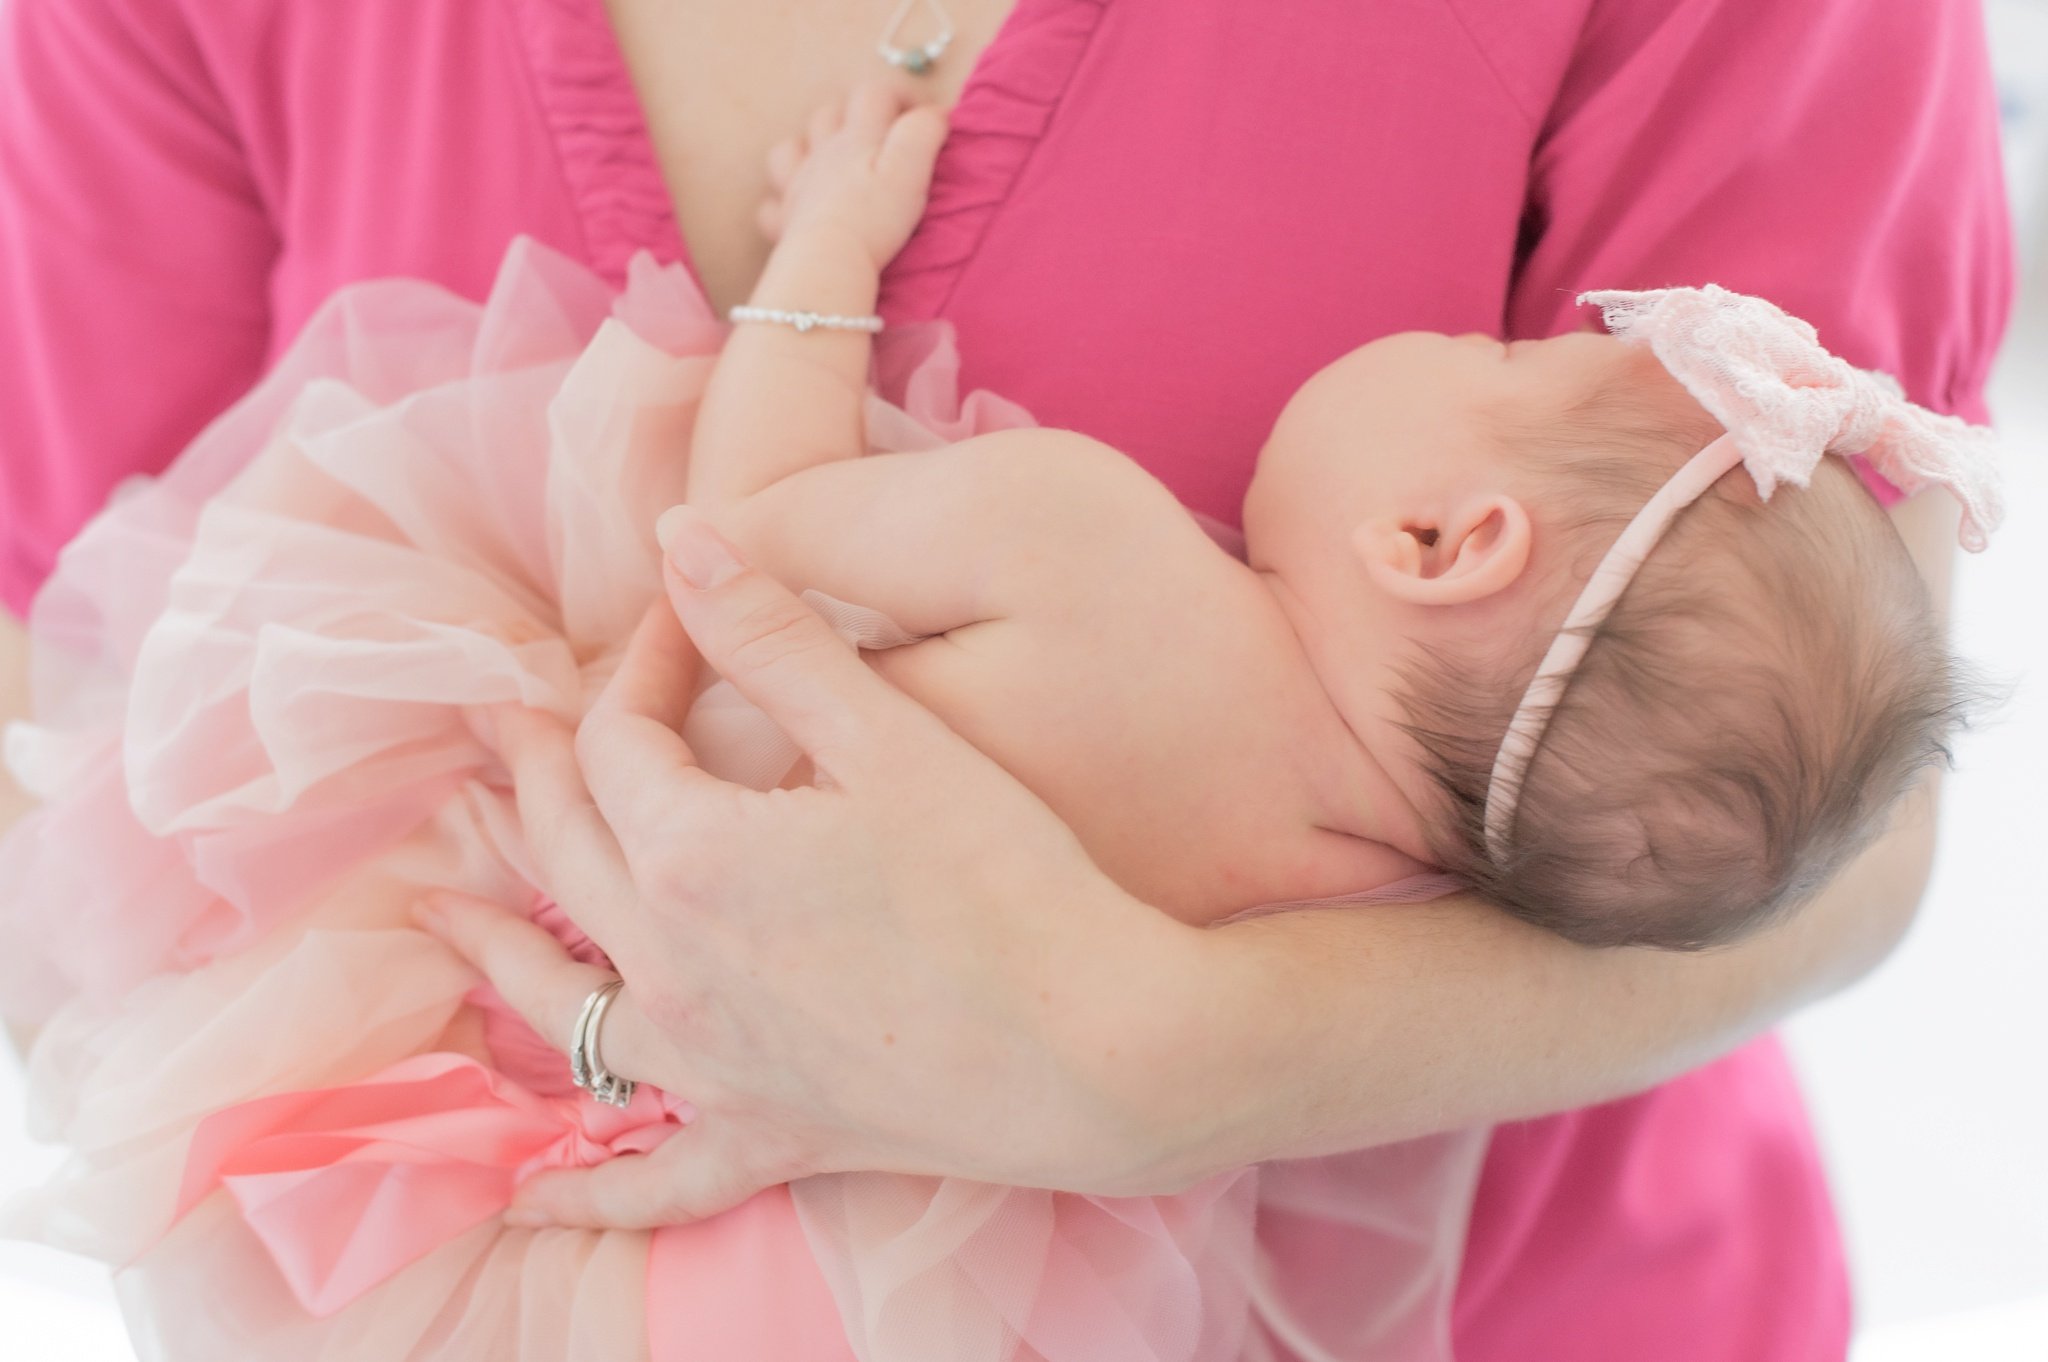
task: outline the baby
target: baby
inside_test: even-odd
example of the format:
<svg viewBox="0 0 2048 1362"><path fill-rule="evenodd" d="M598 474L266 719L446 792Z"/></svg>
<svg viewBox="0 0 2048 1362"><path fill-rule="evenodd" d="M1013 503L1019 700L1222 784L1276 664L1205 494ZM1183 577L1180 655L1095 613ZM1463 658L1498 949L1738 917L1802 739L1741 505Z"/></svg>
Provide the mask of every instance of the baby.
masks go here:
<svg viewBox="0 0 2048 1362"><path fill-rule="evenodd" d="M764 221L780 242L711 379L692 447L688 498L775 576L879 609L930 641L871 655L876 665L1065 813L1102 866L1139 896L1190 920L1210 921L1253 902L1331 894L1441 866L1518 916L1586 944L1706 948L1772 921L1827 880L1919 768L1938 758L1958 710L1957 672L1905 546L1846 462L1820 458L1824 446L1868 449L1896 482L1944 481L1967 502L1966 536L1979 539L1995 515L1987 456L1963 424L1922 411L1820 349L1802 323L1720 290L1602 296L1617 332L1520 342L1414 333L1385 337L1332 363L1291 398L1263 452L1243 510L1247 563L1223 554L1160 484L1118 453L1071 432L1009 431L926 453L859 458L869 332L774 324L775 308L865 316L875 304L877 274L918 220L938 117L867 92L776 151ZM1697 499L1679 515L1673 491L1597 573L1596 562L1683 465ZM1584 660L1552 656L1531 679L1562 629ZM1597 576L1614 606L1574 602ZM1803 484L1764 502L1776 479ZM1752 476L1724 476L1747 452Z"/></svg>

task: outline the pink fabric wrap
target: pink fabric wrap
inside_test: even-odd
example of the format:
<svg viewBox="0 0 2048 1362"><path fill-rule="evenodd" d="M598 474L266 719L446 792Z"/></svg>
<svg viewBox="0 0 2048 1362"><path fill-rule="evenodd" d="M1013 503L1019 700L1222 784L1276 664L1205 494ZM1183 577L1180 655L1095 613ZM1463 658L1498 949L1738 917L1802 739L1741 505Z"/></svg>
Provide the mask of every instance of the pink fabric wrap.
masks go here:
<svg viewBox="0 0 2048 1362"><path fill-rule="evenodd" d="M1975 0L1882 6L1859 0L1443 0L1433 4L1324 7L1296 22L1224 0L1021 0L964 92L925 226L885 279L891 320L948 317L962 336L966 380L1130 452L1197 510L1233 524L1257 447L1286 396L1322 364L1374 336L1408 328L1542 336L1582 326L1578 291L1719 281L1810 318L1851 363L1897 375L1916 402L1981 423L1984 381L2010 305L2012 261L1981 12ZM598 0L455 0L369 7L298 0L6 0L0 7L0 378L0 587L17 610L116 483L161 467L282 353L320 301L349 281L408 274L480 299L511 237L524 232L585 262L616 287L634 250L687 259L636 98ZM1596 1362L1806 1362L1842 1356L1849 1326L1845 1271L1813 1143L1782 1053L1768 1040L1638 1098L1501 1128L1491 1143L1458 1289L1457 1346L1466 1362L1565 1356ZM171 845L138 832L112 856L135 883L160 885L168 922L93 927L113 898L78 897L77 939L100 941L107 983L168 948L193 962L248 923L248 910L175 873ZM152 617L156 561L135 564L138 607L108 621Z"/></svg>

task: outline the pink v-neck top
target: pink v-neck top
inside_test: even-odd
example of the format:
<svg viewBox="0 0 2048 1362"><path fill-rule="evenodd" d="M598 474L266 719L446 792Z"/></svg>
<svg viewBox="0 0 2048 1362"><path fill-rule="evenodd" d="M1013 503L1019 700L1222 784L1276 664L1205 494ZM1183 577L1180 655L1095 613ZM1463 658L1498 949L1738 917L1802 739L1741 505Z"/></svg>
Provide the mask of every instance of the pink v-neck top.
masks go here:
<svg viewBox="0 0 2048 1362"><path fill-rule="evenodd" d="M1198 510L1234 524L1256 451L1285 397L1319 365L1376 335L1415 328L1541 336L1585 324L1577 291L1715 282L1778 300L1853 362L1894 372L1918 401L1981 421L1981 392L2013 284L1984 35L1975 0L1415 0L1319 5L1195 0L1021 0L962 94L923 227L887 274L884 310L893 319L946 317L959 329L967 380L1126 450ZM332 289L373 276L418 275L481 298L511 237L527 233L617 279L635 249L687 259L636 98L598 0L0 0L0 587L19 611L63 544L124 476L161 468L201 425L236 399ZM1796 1090L1777 1045L1767 1040L1640 1098L1497 1130L1471 1225L1456 1317L1458 1355L1468 1362L1823 1359L1843 1356L1849 1307L1837 1231Z"/></svg>

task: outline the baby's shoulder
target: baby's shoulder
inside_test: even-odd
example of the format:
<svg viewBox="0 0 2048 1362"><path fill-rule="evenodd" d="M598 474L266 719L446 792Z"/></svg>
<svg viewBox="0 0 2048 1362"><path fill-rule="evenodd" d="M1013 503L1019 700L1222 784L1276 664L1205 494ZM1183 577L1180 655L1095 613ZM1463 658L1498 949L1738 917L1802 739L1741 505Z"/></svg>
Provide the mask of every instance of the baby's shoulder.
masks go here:
<svg viewBox="0 0 2048 1362"><path fill-rule="evenodd" d="M1162 482L1118 449L1081 433L1049 428L1023 428L989 433L961 443L954 451L977 464L975 474L1009 517L1026 517L1035 529L1123 553L1141 545L1156 550L1163 540L1230 561Z"/></svg>
<svg viewBox="0 0 2048 1362"><path fill-rule="evenodd" d="M1211 537L1165 485L1119 450L1075 432L1037 429L995 433L964 444L954 451L981 462L974 500L985 508L986 552L1010 624L1047 629L1059 648L1082 641L1100 651L1109 641L1197 635L1227 619L1238 621L1271 605L1251 572Z"/></svg>
<svg viewBox="0 0 2048 1362"><path fill-rule="evenodd" d="M1127 470L1143 473L1128 457L1103 442L1075 431L1043 427L1021 427L1001 430L975 436L954 445L953 453L981 465L994 476L1014 476L1021 481L1071 483L1097 479L1106 482L1127 477Z"/></svg>

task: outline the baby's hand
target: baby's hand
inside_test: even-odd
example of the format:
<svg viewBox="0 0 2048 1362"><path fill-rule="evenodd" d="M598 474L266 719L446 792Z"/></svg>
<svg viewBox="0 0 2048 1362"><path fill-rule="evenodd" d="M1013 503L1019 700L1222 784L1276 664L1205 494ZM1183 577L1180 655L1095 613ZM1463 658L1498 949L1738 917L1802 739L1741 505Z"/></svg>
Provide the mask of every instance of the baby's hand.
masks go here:
<svg viewBox="0 0 2048 1362"><path fill-rule="evenodd" d="M937 153L948 132L944 110L932 105L910 106L886 83L869 83L857 88L843 105L828 105L813 115L806 134L780 142L768 156L772 192L759 211L760 226L775 241L819 231L844 233L869 251L878 270L902 247L922 214Z"/></svg>

